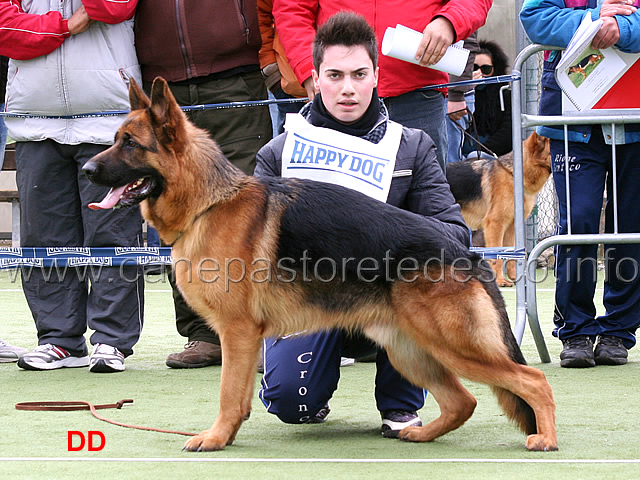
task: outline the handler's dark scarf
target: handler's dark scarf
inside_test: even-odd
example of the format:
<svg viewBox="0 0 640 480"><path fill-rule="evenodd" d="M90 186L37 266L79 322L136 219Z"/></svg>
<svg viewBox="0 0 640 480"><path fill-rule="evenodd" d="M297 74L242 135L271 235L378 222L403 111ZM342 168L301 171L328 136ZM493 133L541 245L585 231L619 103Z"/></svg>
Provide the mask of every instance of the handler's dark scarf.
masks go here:
<svg viewBox="0 0 640 480"><path fill-rule="evenodd" d="M308 121L315 126L329 128L353 136L362 137L371 131L378 121L380 112L380 101L378 96L377 89L373 89L372 98L369 106L364 115L354 123L346 124L339 121L328 112L322 100L320 92L316 94L312 103L308 118Z"/></svg>

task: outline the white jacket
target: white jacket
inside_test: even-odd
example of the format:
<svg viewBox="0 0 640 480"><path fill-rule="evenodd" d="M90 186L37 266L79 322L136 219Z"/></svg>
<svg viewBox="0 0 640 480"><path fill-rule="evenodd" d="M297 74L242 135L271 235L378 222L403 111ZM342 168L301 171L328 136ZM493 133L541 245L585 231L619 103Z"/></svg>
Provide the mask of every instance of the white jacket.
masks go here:
<svg viewBox="0 0 640 480"><path fill-rule="evenodd" d="M60 47L48 54L28 60L10 60L8 75L5 111L13 113L27 113L39 115L68 115L117 110L129 111L128 80L133 77L140 85L141 75L135 51L133 24L133 18L117 24L95 22L83 33L66 38ZM92 143L97 144L112 144L116 130L125 118L121 116L70 119L22 118L5 118L10 137L17 141L37 141L51 139L62 144ZM59 11L65 19L70 18L74 11L82 5L81 0L21 0L24 13L43 14L53 10Z"/></svg>

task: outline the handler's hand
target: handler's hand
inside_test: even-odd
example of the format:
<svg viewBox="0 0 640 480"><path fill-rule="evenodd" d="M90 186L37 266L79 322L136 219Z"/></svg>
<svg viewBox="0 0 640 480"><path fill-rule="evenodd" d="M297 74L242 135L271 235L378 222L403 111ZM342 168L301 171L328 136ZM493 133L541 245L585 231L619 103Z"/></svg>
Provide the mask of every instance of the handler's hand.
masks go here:
<svg viewBox="0 0 640 480"><path fill-rule="evenodd" d="M620 34L618 24L614 17L602 17L603 22L600 29L596 34L591 45L593 49L604 49L612 46L616 44L620 38Z"/></svg>
<svg viewBox="0 0 640 480"><path fill-rule="evenodd" d="M448 114L449 118L453 121L457 121L464 117L468 112L465 100L456 102L449 101L447 102Z"/></svg>
<svg viewBox="0 0 640 480"><path fill-rule="evenodd" d="M444 17L436 17L433 21L426 26L423 32L423 37L416 53L416 59L419 60L419 64L424 67L432 65L438 62L444 55L447 49L455 41L455 31L450 21Z"/></svg>
<svg viewBox="0 0 640 480"><path fill-rule="evenodd" d="M84 5L76 10L72 16L68 19L68 25L69 31L71 35L75 35L86 31L89 27L94 21L88 15L85 9Z"/></svg>
<svg viewBox="0 0 640 480"><path fill-rule="evenodd" d="M616 15L629 15L634 13L638 9L633 5L634 1L632 0L604 0L601 6L600 17L608 17Z"/></svg>
<svg viewBox="0 0 640 480"><path fill-rule="evenodd" d="M592 42L593 49L602 49L610 47L616 44L620 38L619 28L616 20L613 16L618 15L632 15L637 9L633 5L633 0L604 0L601 6L600 17L604 22Z"/></svg>

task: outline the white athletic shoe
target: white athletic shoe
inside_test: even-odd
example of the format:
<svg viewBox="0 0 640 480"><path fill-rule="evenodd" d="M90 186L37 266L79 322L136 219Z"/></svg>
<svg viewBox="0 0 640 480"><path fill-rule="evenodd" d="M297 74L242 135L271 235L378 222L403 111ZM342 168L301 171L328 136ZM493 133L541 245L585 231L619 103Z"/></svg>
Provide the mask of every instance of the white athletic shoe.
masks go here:
<svg viewBox="0 0 640 480"><path fill-rule="evenodd" d="M20 357L28 352L28 350L24 348L11 345L7 343L0 339L0 363L4 363L17 362Z"/></svg>
<svg viewBox="0 0 640 480"><path fill-rule="evenodd" d="M355 360L354 358L345 357L341 357L340 367L354 366Z"/></svg>
<svg viewBox="0 0 640 480"><path fill-rule="evenodd" d="M94 346L93 352L90 358L90 364L89 371L96 373L106 373L121 372L125 370L124 359L124 355L116 348L106 344L101 344L99 343Z"/></svg>
<svg viewBox="0 0 640 480"><path fill-rule="evenodd" d="M85 356L79 357L71 355L68 351L61 347L50 344L45 344L35 348L33 352L27 353L21 356L18 360L18 367L28 370L52 370L65 367L69 368L80 367L86 367L89 363L89 357Z"/></svg>

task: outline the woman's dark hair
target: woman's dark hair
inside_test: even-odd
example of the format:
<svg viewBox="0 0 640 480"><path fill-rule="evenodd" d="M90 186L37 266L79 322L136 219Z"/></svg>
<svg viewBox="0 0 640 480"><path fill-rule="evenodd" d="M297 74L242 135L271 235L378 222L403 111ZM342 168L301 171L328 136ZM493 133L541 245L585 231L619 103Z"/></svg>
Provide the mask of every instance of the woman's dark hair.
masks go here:
<svg viewBox="0 0 640 480"><path fill-rule="evenodd" d="M474 120L477 130L480 135L492 135L498 126L499 119L503 114L501 110L500 99L500 90L504 83L493 83L475 87L476 91ZM508 59L506 53L496 42L484 40L479 40L480 51L476 53L485 54L491 57L494 68L493 76L503 75L507 75ZM510 95L508 91L504 93L505 108L511 109Z"/></svg>
<svg viewBox="0 0 640 480"><path fill-rule="evenodd" d="M496 42L485 40L480 40L479 42L480 51L476 53L485 54L491 57L494 67L493 76L502 75L506 75L508 64L508 57L504 51Z"/></svg>

